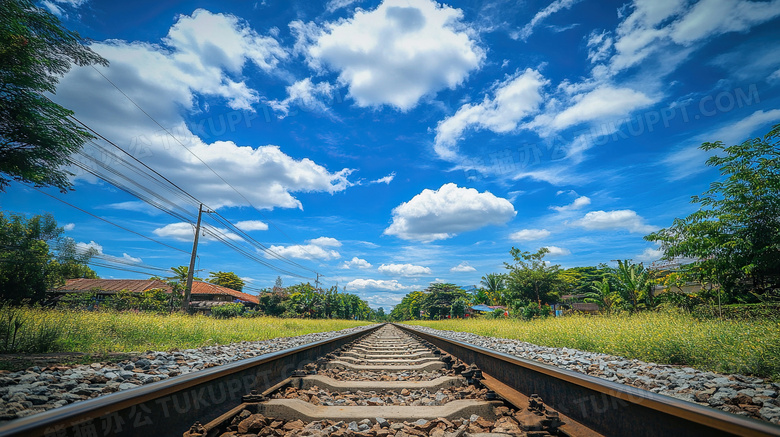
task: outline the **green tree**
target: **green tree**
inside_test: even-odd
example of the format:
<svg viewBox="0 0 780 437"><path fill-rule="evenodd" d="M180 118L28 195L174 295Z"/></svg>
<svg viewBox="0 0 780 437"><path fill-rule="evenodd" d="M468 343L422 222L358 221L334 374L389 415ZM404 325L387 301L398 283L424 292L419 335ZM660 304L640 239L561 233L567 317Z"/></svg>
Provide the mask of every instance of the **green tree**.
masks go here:
<svg viewBox="0 0 780 437"><path fill-rule="evenodd" d="M170 286L177 292L183 292L186 286L187 279L189 271L189 266L179 266L177 267L171 267L170 269L173 275L165 278ZM193 277L193 281L201 281L202 279L198 277ZM153 279L157 279L157 277L153 277Z"/></svg>
<svg viewBox="0 0 780 437"><path fill-rule="evenodd" d="M210 277L208 278L208 282L217 285L232 289L241 292L245 283L238 275L233 272L227 272L219 271L217 272L210 272Z"/></svg>
<svg viewBox="0 0 780 437"><path fill-rule="evenodd" d="M645 305L646 301L650 295L653 283L650 273L642 264L635 264L628 260L618 260L618 267L615 272L615 279L617 283L616 291L624 308L633 312L638 310Z"/></svg>
<svg viewBox="0 0 780 437"><path fill-rule="evenodd" d="M429 318L434 319L440 318L449 314L453 303L457 300L461 299L466 300L467 296L465 290L450 283L432 283L425 291L425 295L420 308L427 314Z"/></svg>
<svg viewBox="0 0 780 437"><path fill-rule="evenodd" d="M421 291L412 291L402 298L402 301L391 310L390 317L391 320L408 320L419 319L422 306L422 302L425 297L425 293Z"/></svg>
<svg viewBox="0 0 780 437"><path fill-rule="evenodd" d="M54 15L39 7L29 0L3 0L0 4L0 191L4 191L11 179L30 182L40 186L54 186L65 192L71 185L69 178L72 174L62 169L71 154L80 150L84 143L94 136L69 118L72 112L48 99L43 93L55 93L59 77L67 73L73 64L81 66L96 64L107 66L108 62L84 45L84 41L77 33L65 29Z"/></svg>
<svg viewBox="0 0 780 437"><path fill-rule="evenodd" d="M526 252L513 247L510 252L514 260L514 264L504 263L509 272L507 280L509 297L513 307L525 306L528 301L535 301L540 307L543 302L555 302L559 297L561 289L565 286L559 265L548 264L543 258L550 251L543 247L534 253Z"/></svg>
<svg viewBox="0 0 780 437"><path fill-rule="evenodd" d="M709 189L700 196L692 196L691 202L700 205L697 211L682 219L676 218L669 227L647 235L644 239L661 243L664 259L693 258L706 276L714 277L731 298L745 297L751 289L760 295L780 286L780 140L780 124L776 124L763 138L750 139L740 144L727 147L720 141L702 143L700 149L717 153L706 161L707 166L719 167L722 179L711 183Z"/></svg>
<svg viewBox="0 0 780 437"><path fill-rule="evenodd" d="M484 288L491 305L505 305L506 275L497 273L489 273L482 277L480 282Z"/></svg>
<svg viewBox="0 0 780 437"><path fill-rule="evenodd" d="M615 304L615 294L612 290L609 277L603 277L601 281L595 281L591 284L589 292L585 293L584 301L588 303L596 303L607 314L611 314L613 307Z"/></svg>
<svg viewBox="0 0 780 437"><path fill-rule="evenodd" d="M37 301L44 299L46 290L64 284L63 273L67 273L68 269L61 266L71 263L83 265L95 253L95 249L79 252L73 239L62 237L63 229L57 226L55 219L49 214L33 216L30 220L21 215L0 213L0 298L16 302L26 299Z"/></svg>

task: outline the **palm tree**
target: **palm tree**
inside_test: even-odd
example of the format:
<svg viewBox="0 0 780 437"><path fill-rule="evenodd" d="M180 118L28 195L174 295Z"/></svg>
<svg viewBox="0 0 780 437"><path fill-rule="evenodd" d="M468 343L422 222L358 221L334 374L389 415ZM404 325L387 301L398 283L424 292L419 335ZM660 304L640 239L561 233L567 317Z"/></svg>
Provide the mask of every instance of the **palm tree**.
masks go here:
<svg viewBox="0 0 780 437"><path fill-rule="evenodd" d="M504 298L503 293L505 289L505 275L496 273L489 273L482 277L481 283L484 287L487 294L493 304L495 305L504 303Z"/></svg>
<svg viewBox="0 0 780 437"><path fill-rule="evenodd" d="M610 314L615 303L615 294L611 289L608 277L604 277L601 282L595 281L590 285L591 291L585 294L584 301L590 303L596 303L604 310L606 314Z"/></svg>
<svg viewBox="0 0 780 437"><path fill-rule="evenodd" d="M652 285L652 281L648 270L641 264L634 264L627 260L618 260L618 268L614 277L618 282L618 294L626 307L633 312L639 309L640 304L650 292Z"/></svg>

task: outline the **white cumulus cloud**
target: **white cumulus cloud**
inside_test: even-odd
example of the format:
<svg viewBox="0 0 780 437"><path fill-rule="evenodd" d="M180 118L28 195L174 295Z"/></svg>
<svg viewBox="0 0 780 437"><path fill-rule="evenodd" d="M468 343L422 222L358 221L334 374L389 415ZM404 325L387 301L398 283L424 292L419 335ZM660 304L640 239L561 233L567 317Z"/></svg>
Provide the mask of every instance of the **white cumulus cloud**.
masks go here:
<svg viewBox="0 0 780 437"><path fill-rule="evenodd" d="M402 276L406 277L426 275L432 274L431 268L410 264L382 264L378 269L379 272L393 276Z"/></svg>
<svg viewBox="0 0 780 437"><path fill-rule="evenodd" d="M414 289L418 289L421 287L414 285L410 286L406 286L400 283L396 280L386 280L364 279L360 278L351 281L347 283L346 288L348 292L377 291L410 291Z"/></svg>
<svg viewBox="0 0 780 437"><path fill-rule="evenodd" d="M273 37L259 34L243 20L229 14L217 14L199 9L189 15L180 15L162 40L155 42L141 42L114 40L92 43L90 47L110 61L111 68L95 67L174 136L169 136L90 67L76 67L63 77L53 98L58 103L75 111L77 117L88 125L98 127L101 134L114 140L117 145L155 169L164 171L166 177L213 208L253 205L258 208L303 208L295 194L301 192L339 193L351 185L347 178L352 170L331 171L307 158L288 156L278 145L262 144L239 146L230 141L216 141L226 132L250 125L260 117L253 108L261 96L244 79L247 68L267 75L276 74L279 63L290 56ZM206 107L212 98L237 111L210 115ZM88 145L83 151L101 160L101 151ZM202 113L204 118L186 121L184 112ZM92 176L76 170L76 178L94 182ZM216 171L225 181L205 168L201 160Z"/></svg>
<svg viewBox="0 0 780 437"><path fill-rule="evenodd" d="M581 196L577 198L570 204L562 206L552 206L549 208L561 212L580 209L590 204L591 200L586 196Z"/></svg>
<svg viewBox="0 0 780 437"><path fill-rule="evenodd" d="M178 241L192 242L194 238L194 231L195 227L191 224L186 222L179 222L165 225L164 227L154 229L152 232L159 237L168 238ZM214 241L218 238L227 238L233 240L242 240L240 236L226 229L213 227L209 225L201 225L202 235L200 241Z"/></svg>
<svg viewBox="0 0 780 437"><path fill-rule="evenodd" d="M261 231L268 230L268 225L262 221L256 220L249 220L247 221L240 221L235 224L238 229L249 232L250 231Z"/></svg>
<svg viewBox="0 0 780 437"><path fill-rule="evenodd" d="M541 88L549 82L536 70L528 69L514 75L495 85L493 91L494 96L490 98L486 95L482 101L476 104L466 103L459 108L455 114L439 122L437 126L434 148L439 157L452 160L457 154L455 146L467 129L482 130L486 129L496 133L508 133L516 130L521 120L537 111L542 101Z"/></svg>
<svg viewBox="0 0 780 437"><path fill-rule="evenodd" d="M329 248L334 247L340 247L341 243L337 239L329 237L321 237L309 240L304 244L285 246L279 246L273 245L269 247L270 251L283 256L287 257L310 260L317 260L326 261L339 258L342 256L335 250ZM274 258L273 254L265 253L265 257L270 259Z"/></svg>
<svg viewBox="0 0 780 437"><path fill-rule="evenodd" d="M512 233L509 237L511 241L521 242L537 240L545 238L549 236L551 232L545 229L525 229Z"/></svg>
<svg viewBox="0 0 780 437"><path fill-rule="evenodd" d="M498 197L487 191L480 193L476 189L459 187L455 184L449 183L436 190L426 189L406 202L393 209L393 221L383 234L398 236L403 239L427 242L449 238L460 233L477 229L490 225L502 225L515 217L517 213L511 203L506 199Z"/></svg>
<svg viewBox="0 0 780 437"><path fill-rule="evenodd" d="M630 232L643 233L648 233L657 230L657 227L646 224L642 217L632 210L619 210L605 211L601 210L588 212L584 217L574 223L588 230L611 230L624 229Z"/></svg>
<svg viewBox="0 0 780 437"><path fill-rule="evenodd" d="M353 257L352 259L343 263L341 267L343 269L349 269L353 268L364 269L372 268L372 264L365 260L357 257Z"/></svg>
<svg viewBox="0 0 780 437"><path fill-rule="evenodd" d="M76 226L75 223L69 223L63 226L63 228L64 231L70 231L74 229L75 229Z"/></svg>
<svg viewBox="0 0 780 437"><path fill-rule="evenodd" d="M450 269L450 272L456 273L460 273L473 272L477 270L467 262L465 261L464 261L459 264L455 266Z"/></svg>
<svg viewBox="0 0 780 437"><path fill-rule="evenodd" d="M299 22L290 25L305 33L311 43L304 50L311 66L317 69L324 67L339 72L338 81L349 88L349 95L361 107L389 105L405 111L414 107L422 97L446 88L454 88L462 83L471 71L479 68L485 57L484 50L477 45L473 33L462 21L463 11L429 0L385 0L374 10L357 9L352 17L325 24L315 36L311 27Z"/></svg>
<svg viewBox="0 0 780 437"><path fill-rule="evenodd" d="M546 246L546 249L548 249L548 256L553 257L570 255L571 251L567 249L556 246Z"/></svg>

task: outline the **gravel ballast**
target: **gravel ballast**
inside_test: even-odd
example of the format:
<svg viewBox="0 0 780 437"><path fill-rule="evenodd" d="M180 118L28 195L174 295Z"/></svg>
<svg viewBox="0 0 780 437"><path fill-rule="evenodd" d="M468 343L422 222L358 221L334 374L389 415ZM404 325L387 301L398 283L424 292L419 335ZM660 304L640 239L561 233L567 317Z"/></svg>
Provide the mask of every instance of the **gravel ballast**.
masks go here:
<svg viewBox="0 0 780 437"><path fill-rule="evenodd" d="M181 375L314 342L364 330L372 326L366 326L335 331L315 333L294 337L285 337L262 341L233 343L229 345L204 347L195 349L173 350L168 352L148 351L131 359L112 363L94 363L89 365L33 367L23 371L13 372L0 371L0 423L31 415L79 401L93 398Z"/></svg>
<svg viewBox="0 0 780 437"><path fill-rule="evenodd" d="M780 385L760 378L736 374L729 375L678 366L651 363L604 354L571 349L540 346L512 339L486 337L470 333L440 330L419 326L409 326L414 329L535 361L647 390L698 404L757 419L780 424Z"/></svg>

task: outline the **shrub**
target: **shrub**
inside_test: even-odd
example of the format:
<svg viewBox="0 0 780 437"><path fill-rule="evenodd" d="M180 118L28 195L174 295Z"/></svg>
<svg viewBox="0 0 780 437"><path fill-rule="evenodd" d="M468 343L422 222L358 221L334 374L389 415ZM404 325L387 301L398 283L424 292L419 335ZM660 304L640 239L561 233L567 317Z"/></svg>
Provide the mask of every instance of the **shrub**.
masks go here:
<svg viewBox="0 0 780 437"><path fill-rule="evenodd" d="M223 305L216 306L211 309L211 315L216 318L222 319L226 319L241 316L245 309L243 304L233 302L235 303L227 303Z"/></svg>

